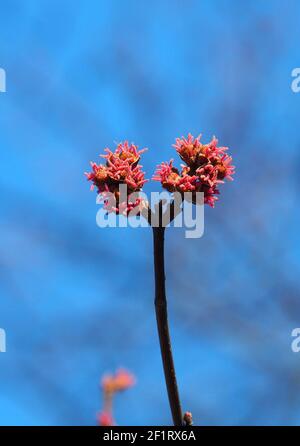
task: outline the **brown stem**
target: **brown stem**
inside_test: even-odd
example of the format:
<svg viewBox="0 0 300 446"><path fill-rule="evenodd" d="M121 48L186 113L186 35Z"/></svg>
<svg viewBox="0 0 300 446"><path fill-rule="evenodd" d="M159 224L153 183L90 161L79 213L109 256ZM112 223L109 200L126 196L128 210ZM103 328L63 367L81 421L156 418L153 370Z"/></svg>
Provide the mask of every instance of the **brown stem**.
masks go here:
<svg viewBox="0 0 300 446"><path fill-rule="evenodd" d="M167 303L165 288L164 254L164 236L165 228L160 226L161 227L153 227L154 247L154 258L155 280L155 306L157 323L160 345L162 359L168 396L174 424L176 426L182 426L183 424L181 407L178 390L174 364L173 360L171 343L168 324Z"/></svg>

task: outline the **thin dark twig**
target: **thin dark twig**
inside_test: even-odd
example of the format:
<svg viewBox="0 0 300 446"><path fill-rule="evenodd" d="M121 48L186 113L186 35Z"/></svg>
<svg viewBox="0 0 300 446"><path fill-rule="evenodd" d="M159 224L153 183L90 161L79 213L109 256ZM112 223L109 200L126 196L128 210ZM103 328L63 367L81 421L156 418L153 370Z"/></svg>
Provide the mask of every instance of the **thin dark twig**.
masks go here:
<svg viewBox="0 0 300 446"><path fill-rule="evenodd" d="M165 229L162 225L158 227L153 227L154 247L155 290L155 306L157 323L160 345L162 359L168 396L174 424L176 426L182 426L183 424L182 413L176 377L169 330L168 324L167 303L165 288L164 252L164 237Z"/></svg>

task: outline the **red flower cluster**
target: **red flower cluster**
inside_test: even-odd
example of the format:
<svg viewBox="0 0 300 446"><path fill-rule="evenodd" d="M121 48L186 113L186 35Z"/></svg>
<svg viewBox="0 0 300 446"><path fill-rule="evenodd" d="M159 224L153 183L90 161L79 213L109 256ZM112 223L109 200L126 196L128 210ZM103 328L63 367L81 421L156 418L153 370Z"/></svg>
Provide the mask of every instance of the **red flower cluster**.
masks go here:
<svg viewBox="0 0 300 446"><path fill-rule="evenodd" d="M113 152L107 148L105 149L106 155L100 155L107 160L105 164L97 164L91 161L92 172L85 173L88 180L92 182L91 190L93 190L95 186L104 199L104 208L109 212L114 212L126 215L134 208L141 205L142 200L135 196L134 200L130 200L130 195L140 191L147 180L144 179L144 172L141 170L142 166L138 164L141 155L146 149L137 151L137 146L127 142L119 143L115 151ZM122 184L127 186L126 197L122 197L119 187ZM107 199L112 196L114 200Z"/></svg>
<svg viewBox="0 0 300 446"><path fill-rule="evenodd" d="M101 385L103 393L104 401L104 406L103 410L99 413L97 418L99 426L111 426L116 425L112 415L112 411L113 399L114 395L118 392L123 391L131 387L135 384L135 377L124 369L120 369L113 375L105 375L102 380Z"/></svg>
<svg viewBox="0 0 300 446"><path fill-rule="evenodd" d="M201 135L196 138L189 134L187 138L177 138L174 146L177 152L186 165L181 165L181 172L173 166L173 159L168 163L162 163L158 166L153 179L160 182L164 188L170 192L179 192L183 194L185 192L203 192L204 196L204 202L213 208L219 192L218 185L226 179L231 180L234 173L234 167L232 164L232 158L226 154L228 147L217 147L218 141L215 137L211 142L207 144L200 143ZM196 195L193 196L193 202L196 202Z"/></svg>
<svg viewBox="0 0 300 446"><path fill-rule="evenodd" d="M131 387L135 384L135 377L127 371L124 369L120 369L114 374L116 375L105 375L102 380L102 388L105 394L106 393L114 393L116 392L125 390Z"/></svg>
<svg viewBox="0 0 300 446"><path fill-rule="evenodd" d="M102 411L104 412L99 413L98 416L98 424L101 426L114 426L115 424L114 420L111 414L108 412Z"/></svg>

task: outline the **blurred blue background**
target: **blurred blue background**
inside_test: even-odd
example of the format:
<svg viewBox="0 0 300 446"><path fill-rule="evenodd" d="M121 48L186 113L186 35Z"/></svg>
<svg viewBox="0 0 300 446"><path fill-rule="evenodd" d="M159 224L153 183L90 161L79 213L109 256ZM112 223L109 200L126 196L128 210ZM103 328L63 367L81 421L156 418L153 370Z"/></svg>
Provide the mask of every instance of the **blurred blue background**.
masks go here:
<svg viewBox="0 0 300 446"><path fill-rule="evenodd" d="M102 374L123 365L137 376L137 385L115 399L115 418L119 425L171 425L156 331L153 304L152 238L150 229L99 229L94 221L98 207L83 174L106 146L114 147L114 142L127 139L149 149L142 163L149 179L157 163L175 156L172 145L176 136L202 133L206 142L216 133L222 145L229 146L238 170L234 182L224 186L215 209L205 208L205 235L200 239L185 239L183 230L170 228L166 236L167 282L172 336L183 409L193 411L195 425L300 424L300 354L291 352L291 330L300 325L299 268L299 191L300 147L299 124L300 96L291 91L291 69L300 65L300 3L296 1L185 0L155 1L32 1L2 0L0 20L0 66L7 72L7 92L0 95L1 224L0 241L0 327L7 331L7 353L0 353L0 425L94 425L102 402L98 383ZM145 191L160 190L158 182L146 185Z"/></svg>

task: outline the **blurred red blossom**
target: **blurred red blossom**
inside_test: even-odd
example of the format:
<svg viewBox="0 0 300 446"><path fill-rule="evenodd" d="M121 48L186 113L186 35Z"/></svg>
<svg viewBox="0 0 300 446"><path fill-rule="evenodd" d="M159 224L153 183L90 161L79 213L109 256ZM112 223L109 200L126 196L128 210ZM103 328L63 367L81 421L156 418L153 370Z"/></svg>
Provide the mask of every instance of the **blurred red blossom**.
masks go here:
<svg viewBox="0 0 300 446"><path fill-rule="evenodd" d="M118 144L114 152L107 148L105 149L106 155L99 155L106 160L105 164L99 164L91 162L92 171L84 173L88 180L92 182L91 191L95 186L104 199L104 208L109 212L126 215L133 209L143 205L143 201L138 197L130 199L130 195L141 191L144 184L147 180L144 179L144 173L142 170L142 166L138 164L141 154L148 149L138 150L137 146L128 143L127 140ZM127 186L126 196L122 198L118 187L123 184ZM115 202L111 205L111 201L107 197L112 194Z"/></svg>
<svg viewBox="0 0 300 446"><path fill-rule="evenodd" d="M120 369L114 374L116 375L105 375L102 379L102 388L105 393L112 393L120 391L125 390L131 387L135 384L135 377L125 369Z"/></svg>
<svg viewBox="0 0 300 446"><path fill-rule="evenodd" d="M101 426L114 426L115 424L114 420L112 416L109 412L108 412L103 411L98 414L98 424Z"/></svg>
<svg viewBox="0 0 300 446"><path fill-rule="evenodd" d="M185 192L203 192L204 196L204 203L208 204L213 208L219 192L218 185L224 183L224 179L231 180L235 169L232 163L232 157L224 153L229 149L226 147L217 147L218 141L215 137L207 144L200 143L201 135L196 138L189 134L187 138L177 138L174 146L177 152L186 165L181 164L181 172L173 164L173 159L169 163L163 162L158 165L153 180L161 182L162 186L170 192L179 192L183 194ZM195 195L192 200L195 202Z"/></svg>
<svg viewBox="0 0 300 446"><path fill-rule="evenodd" d="M124 369L120 368L115 374L110 374L104 375L101 381L101 387L103 392L104 406L102 411L98 415L97 419L100 426L114 426L115 422L112 414L113 404L113 398L116 393L123 391L135 385L136 380L134 375Z"/></svg>

